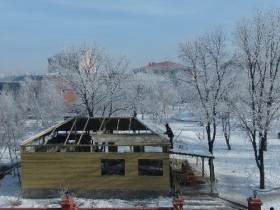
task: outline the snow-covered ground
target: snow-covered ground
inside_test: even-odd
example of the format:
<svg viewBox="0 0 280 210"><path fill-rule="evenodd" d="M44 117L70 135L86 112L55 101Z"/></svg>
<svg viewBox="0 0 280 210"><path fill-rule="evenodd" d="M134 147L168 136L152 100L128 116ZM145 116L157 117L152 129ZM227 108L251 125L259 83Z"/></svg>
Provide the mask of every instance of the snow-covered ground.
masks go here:
<svg viewBox="0 0 280 210"><path fill-rule="evenodd" d="M262 209L270 209L270 207L278 208L280 205L280 141L277 137L277 127L271 131L269 138L267 150L264 155L265 161L265 180L266 190L259 190L259 172L254 157L252 146L245 133L237 129L232 130L230 144L231 142L232 150L227 150L227 146L220 129L214 144L214 152L215 160L214 160L216 180L214 188L218 191L220 197L246 205L247 205L247 197L253 197L255 191L257 192L257 196L262 200L263 204ZM184 122L171 122L170 125L173 129L176 139L176 133L180 133L179 139L187 144L195 145L199 142L207 146L207 141L203 139L203 128L199 126L199 124L194 122L190 123ZM196 158L188 158L188 161L191 162L193 167L201 168L200 162L197 166ZM208 169L207 164L205 169Z"/></svg>
<svg viewBox="0 0 280 210"><path fill-rule="evenodd" d="M9 175L2 180L0 180L0 208L7 207L15 207L50 208L57 208L61 207L60 204L62 198L50 199L25 199L21 198L21 192L17 176ZM78 206L87 208L102 207L114 208L121 207L127 208L134 207L158 207L156 206L165 207L172 207L172 197L159 197L155 199L135 200L131 200L129 201L117 199L99 200L78 198L74 197L74 199Z"/></svg>
<svg viewBox="0 0 280 210"><path fill-rule="evenodd" d="M259 182L259 173L254 158L251 144L243 133L237 129L234 130L231 137L231 142L232 150L228 150L222 135L218 135L216 139L214 148L215 162L215 172L217 180L214 187L218 192L220 197L247 205L247 198L253 195L254 190L257 190L257 195L263 202L262 210L268 209L273 206L276 210L280 205L280 141L277 137L277 129L275 128L271 133L269 137L267 152L265 152L265 178L266 190L258 190ZM16 206L19 207L59 207L60 198L39 200L29 199L22 199L20 193L18 178L8 174L3 180L0 180L0 207ZM207 142L203 138L203 128L196 122L172 121L169 123L175 135L175 148L180 146L189 151L194 150L199 153L203 152L207 153ZM150 207L160 206L163 207L168 207L172 206L172 198L160 197L155 199L129 201L112 199L113 200L95 200L76 198L75 199L79 206L84 207ZM196 158L189 157L188 160L195 167L201 168L201 162L196 163ZM164 132L164 123L155 126L158 132ZM207 170L207 163L205 167ZM205 172L209 174L208 170ZM150 126L149 122L146 123Z"/></svg>

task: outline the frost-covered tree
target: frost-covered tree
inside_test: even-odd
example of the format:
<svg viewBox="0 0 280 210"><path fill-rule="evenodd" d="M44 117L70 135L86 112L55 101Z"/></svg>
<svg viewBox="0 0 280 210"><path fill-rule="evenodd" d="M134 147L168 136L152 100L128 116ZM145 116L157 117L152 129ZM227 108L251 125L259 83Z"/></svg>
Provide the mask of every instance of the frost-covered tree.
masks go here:
<svg viewBox="0 0 280 210"><path fill-rule="evenodd" d="M186 75L186 78L182 78L188 85L188 91L193 94L188 95L191 96L188 100L196 110L196 113L200 113L200 118L203 124L206 125L206 130L208 145L208 149L211 154L213 154L214 140L215 142L218 121L219 105L222 102L229 83L231 83L229 75L231 71L232 62L226 50L226 38L224 33L221 28L218 28L211 33L207 33L193 40L187 40L180 43L180 57L186 64L186 65L192 69L191 75Z"/></svg>
<svg viewBox="0 0 280 210"><path fill-rule="evenodd" d="M41 120L43 119L43 115L42 111L43 107L40 106L39 98L41 85L39 81L33 81L29 79L22 82L21 81L20 87L18 91L17 98L17 100L21 102L20 107L21 111L25 113L27 117L30 117Z"/></svg>
<svg viewBox="0 0 280 210"><path fill-rule="evenodd" d="M37 125L42 125L45 127L57 122L62 119L63 114L65 111L65 105L56 80L54 77L46 77L41 81L35 81L31 80L23 81L17 95L17 100L19 103L19 111L25 113L26 117L30 117L37 120Z"/></svg>
<svg viewBox="0 0 280 210"><path fill-rule="evenodd" d="M231 150L230 140L231 130L231 119L232 111L231 107L232 107L230 103L227 103L226 99L224 103L224 104L220 105L222 106L222 111L220 111L220 113L219 117L221 121L222 129L223 134L227 145L228 150Z"/></svg>
<svg viewBox="0 0 280 210"><path fill-rule="evenodd" d="M100 94L100 90L104 82L99 79L99 72L101 67L105 61L105 56L103 50L96 46L92 47L83 46L79 48L74 48L68 49L63 52L52 57L48 59L49 65L49 71L53 73L57 73L62 81L71 89L77 94L80 101L81 111L87 113L91 117L95 115L97 111L97 107L101 104L99 103L107 97L103 94Z"/></svg>
<svg viewBox="0 0 280 210"><path fill-rule="evenodd" d="M123 113L124 116L129 109L129 105L127 97L127 90L129 81L132 76L132 71L129 72L129 61L124 57L116 60L112 58L108 59L104 64L104 70L105 71L101 72L100 79L104 81L104 85L102 86L104 89L104 93L107 97L100 103L102 103L101 107L102 111L101 116L105 116L109 117L116 113Z"/></svg>
<svg viewBox="0 0 280 210"><path fill-rule="evenodd" d="M15 95L13 91L5 90L0 91L0 160L2 159L3 155L8 153L8 155L12 164L15 164L19 150L19 145L23 135L25 131L25 121L26 119L23 113L19 111L19 104L16 99Z"/></svg>
<svg viewBox="0 0 280 210"><path fill-rule="evenodd" d="M158 117L167 122L171 115L170 108L176 104L179 100L179 95L172 81L168 77L161 75L150 73L139 72L134 75L133 80L131 80L129 91L129 99L133 112L142 114L142 116L146 114L150 114L154 116L154 119Z"/></svg>
<svg viewBox="0 0 280 210"><path fill-rule="evenodd" d="M104 50L97 46L88 46L84 45L79 48L72 48L67 50L48 59L50 72L57 73L62 81L72 90L77 94L81 112L91 117L98 115L106 114L110 115L121 108L117 106L113 106L118 101L120 101L123 81L126 77L125 72L128 68L128 63L127 59L113 59L106 55L105 56Z"/></svg>
<svg viewBox="0 0 280 210"><path fill-rule="evenodd" d="M153 82L150 74L148 74L140 72L133 75L131 79L128 84L129 85L127 90L128 102L130 105L132 113L131 114L136 117L137 115L141 113L142 115L150 113L150 95L153 89L152 87Z"/></svg>
<svg viewBox="0 0 280 210"><path fill-rule="evenodd" d="M27 138L28 133L37 129L42 130L51 124L52 125L62 118L62 114L64 110L64 106L63 101L56 86L53 79L49 79L41 81L28 80L20 82L14 89L2 89L0 92L0 161L4 154L8 154L13 165L16 161L17 155L21 141Z"/></svg>
<svg viewBox="0 0 280 210"><path fill-rule="evenodd" d="M38 97L40 108L41 106L41 112L43 116L43 120L44 120L43 124L48 125L53 124L58 121L62 119L63 115L66 110L66 106L64 100L58 87L57 81L50 77L50 78L46 77L46 78L42 80L40 88L40 93Z"/></svg>
<svg viewBox="0 0 280 210"><path fill-rule="evenodd" d="M267 11L257 11L255 15L251 18L243 19L237 24L235 32L235 44L237 47L240 54L239 59L244 69L244 79L239 86L239 99L236 108L241 124L249 136L254 152L255 159L260 175L260 188L264 190L265 186L264 151L266 147L267 135L272 122L279 114L280 102L279 104L280 94L279 66L280 62L280 14L279 10L271 10ZM258 138L259 134L261 137L259 142Z"/></svg>
<svg viewBox="0 0 280 210"><path fill-rule="evenodd" d="M155 108L156 108L155 112L156 112L158 116L166 122L168 122L172 116L173 113L172 113L171 109L181 101L180 96L178 92L170 78L164 76L160 77L157 76L156 81L154 84L154 89L155 91L153 96L153 100L157 103Z"/></svg>
<svg viewBox="0 0 280 210"><path fill-rule="evenodd" d="M218 107L219 112L218 115L221 123L222 131L228 150L231 150L230 138L231 136L232 122L231 122L234 117L234 107L236 102L234 98L232 96L232 92L234 92L236 83L232 83L232 85L229 85L227 91L224 92L228 94L224 96L223 99L219 105L219 109Z"/></svg>

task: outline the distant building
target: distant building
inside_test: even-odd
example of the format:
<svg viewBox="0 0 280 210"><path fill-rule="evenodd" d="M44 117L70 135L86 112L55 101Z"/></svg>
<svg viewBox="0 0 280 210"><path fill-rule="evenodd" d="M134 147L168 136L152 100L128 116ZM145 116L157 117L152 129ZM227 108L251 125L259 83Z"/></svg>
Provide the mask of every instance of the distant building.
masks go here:
<svg viewBox="0 0 280 210"><path fill-rule="evenodd" d="M75 110L75 106L77 101L77 95L74 91L70 89L68 85L62 81L54 74L48 74L46 75L16 75L10 76L0 75L0 91L4 89L8 90L12 90L16 95L18 93L24 82L36 83L36 85L38 93L39 93L41 85L43 81L47 81L54 82L56 85L57 90L60 94L62 99L66 106L68 110L64 110L67 112L71 112Z"/></svg>
<svg viewBox="0 0 280 210"><path fill-rule="evenodd" d="M44 76L40 75L17 75L9 76L1 75L0 80L0 91L4 89L16 91L21 87L21 83L25 81L41 82L43 80Z"/></svg>
<svg viewBox="0 0 280 210"><path fill-rule="evenodd" d="M134 69L135 74L136 73L140 73L155 74L165 76L171 79L176 87L178 84L178 78L182 77L180 76L182 75L187 76L191 76L191 68L187 67L183 65L179 64L169 61L163 61L165 62L154 63L156 62L151 62L146 66L140 68Z"/></svg>
<svg viewBox="0 0 280 210"><path fill-rule="evenodd" d="M137 73L140 72L148 73L163 74L174 74L179 72L183 72L190 71L190 68L186 67L186 66L169 61L163 61L165 62L154 63L156 62L151 62L146 66L139 68L138 68L133 71Z"/></svg>

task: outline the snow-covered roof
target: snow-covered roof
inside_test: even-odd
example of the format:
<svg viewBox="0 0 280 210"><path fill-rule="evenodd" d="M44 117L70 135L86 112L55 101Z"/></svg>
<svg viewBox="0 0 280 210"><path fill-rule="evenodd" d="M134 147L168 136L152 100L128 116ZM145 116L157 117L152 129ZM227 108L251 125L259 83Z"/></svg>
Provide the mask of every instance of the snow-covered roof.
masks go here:
<svg viewBox="0 0 280 210"><path fill-rule="evenodd" d="M171 69L186 69L186 67L180 64L175 63L170 61L166 61L157 63L153 62L149 63L149 65L142 68L148 69L152 69L150 70L157 69L168 69L166 70Z"/></svg>
<svg viewBox="0 0 280 210"><path fill-rule="evenodd" d="M201 140L186 128L186 127L182 128L180 123L179 127L176 123L172 124L169 124L173 131L174 135L175 135L173 140L174 146L174 148L170 150L170 153L173 154L191 156L210 158L214 158L214 156L208 151L206 139L205 141ZM152 130L158 134L169 140L169 138L164 134L165 130L165 127L163 123L163 125L152 123L151 121L147 120L143 120L143 123L147 126Z"/></svg>
<svg viewBox="0 0 280 210"><path fill-rule="evenodd" d="M25 81L25 80L40 81L43 79L43 75L14 75L12 76L4 76L0 77L0 82L5 83L13 83Z"/></svg>
<svg viewBox="0 0 280 210"><path fill-rule="evenodd" d="M157 63L153 62L150 62L147 66L141 67L136 70L137 71L142 72L140 71L147 72L151 72L157 70L169 71L178 70L185 71L190 69L186 67L186 66L169 61L166 61Z"/></svg>

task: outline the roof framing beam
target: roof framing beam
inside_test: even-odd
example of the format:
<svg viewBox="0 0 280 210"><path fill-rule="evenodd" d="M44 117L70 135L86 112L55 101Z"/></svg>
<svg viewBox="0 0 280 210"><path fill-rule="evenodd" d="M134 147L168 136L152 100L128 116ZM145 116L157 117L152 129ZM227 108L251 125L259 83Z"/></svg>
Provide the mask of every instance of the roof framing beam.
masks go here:
<svg viewBox="0 0 280 210"><path fill-rule="evenodd" d="M77 144L79 145L85 130L88 124L90 118L88 117L87 121L86 122L80 137L78 143Z"/></svg>
<svg viewBox="0 0 280 210"><path fill-rule="evenodd" d="M71 128L67 137L64 143L65 146L71 134L73 129L76 124L78 118L76 117Z"/></svg>

